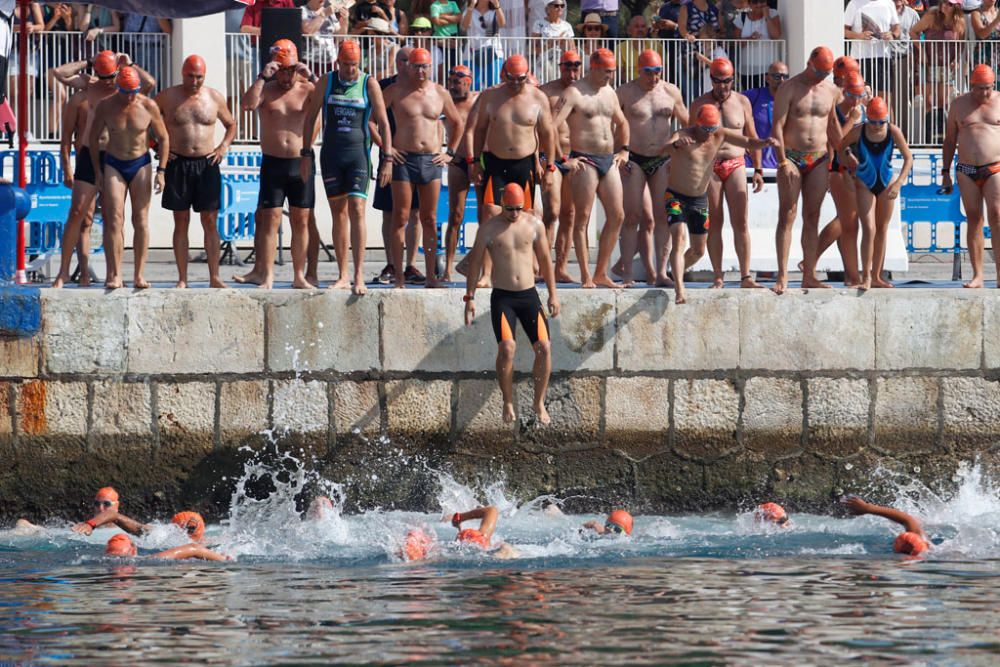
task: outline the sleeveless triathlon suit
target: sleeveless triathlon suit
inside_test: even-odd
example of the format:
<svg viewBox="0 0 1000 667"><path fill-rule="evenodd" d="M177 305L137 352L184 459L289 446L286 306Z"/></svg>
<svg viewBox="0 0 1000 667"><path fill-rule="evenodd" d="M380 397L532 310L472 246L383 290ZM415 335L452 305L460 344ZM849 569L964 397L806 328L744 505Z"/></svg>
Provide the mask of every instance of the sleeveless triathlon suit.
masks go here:
<svg viewBox="0 0 1000 667"><path fill-rule="evenodd" d="M323 110L323 142L320 161L327 198L337 198L347 196L366 198L371 177L370 151L371 139L368 122L371 114L371 106L367 90L368 75L361 72L355 81L341 81L337 72L331 72L328 78Z"/></svg>
<svg viewBox="0 0 1000 667"><path fill-rule="evenodd" d="M866 131L862 130L860 140L856 145L859 163L855 174L858 180L864 185L876 196L882 193L892 181L893 172L892 167L892 160L894 145L891 131L887 132L886 138L877 143L868 139Z"/></svg>

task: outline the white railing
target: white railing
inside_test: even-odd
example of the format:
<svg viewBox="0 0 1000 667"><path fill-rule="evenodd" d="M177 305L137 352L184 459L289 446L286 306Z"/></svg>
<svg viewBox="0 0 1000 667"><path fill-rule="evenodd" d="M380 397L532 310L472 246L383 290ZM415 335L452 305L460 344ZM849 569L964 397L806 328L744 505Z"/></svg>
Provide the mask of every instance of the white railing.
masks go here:
<svg viewBox="0 0 1000 667"><path fill-rule="evenodd" d="M351 35L324 43L311 36L304 36L303 58L318 75L329 71L336 56L336 44L343 39L354 39L360 43L363 58L362 69L381 79L395 74L395 53L402 45L417 46L431 50L434 78L443 84L449 68L464 63L473 71L473 90L479 90L499 82L499 71L504 57L519 52L528 58L530 71L542 82L557 78L558 63L563 50L571 48L582 54L585 72L588 58L598 48L611 48L617 55L619 70L615 86L636 76L638 54L647 47L659 51L665 65L664 78L680 87L687 102L709 89L708 61L724 54L733 60L736 69L738 90L765 85L763 76L772 61L785 58L785 41L751 40L701 40L697 41L648 39L597 40L591 39L551 40L539 38L481 38L459 37L446 38L380 37ZM240 96L254 81L260 69L257 38L244 34L227 34L227 87L231 108L237 109ZM239 113L237 143L255 143L258 137L256 114Z"/></svg>
<svg viewBox="0 0 1000 667"><path fill-rule="evenodd" d="M170 65L171 43L169 35L158 33L105 33L89 43L80 32L44 32L29 35L27 66L28 90L28 130L34 142L59 142L63 106L72 92L53 78L50 72L52 68L76 60L82 60L106 49L129 54L133 61L146 70L156 79L159 90L172 84ZM15 33L13 52L9 68L9 86L12 108L17 108L18 45L19 35Z"/></svg>
<svg viewBox="0 0 1000 667"><path fill-rule="evenodd" d="M884 96L890 105L893 121L901 126L911 146L930 147L940 146L943 139L948 111L954 98L969 91L969 75L976 64L986 63L995 68L1000 50L1000 41L967 41L963 40L892 42L848 40L845 44L845 53L858 59L862 67L862 74L875 93Z"/></svg>

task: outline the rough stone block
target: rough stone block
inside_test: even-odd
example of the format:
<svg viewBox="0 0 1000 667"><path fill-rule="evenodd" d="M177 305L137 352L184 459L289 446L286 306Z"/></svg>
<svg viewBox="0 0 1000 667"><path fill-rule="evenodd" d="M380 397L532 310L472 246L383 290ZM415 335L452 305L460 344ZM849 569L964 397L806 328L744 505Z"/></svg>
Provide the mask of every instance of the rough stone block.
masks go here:
<svg viewBox="0 0 1000 667"><path fill-rule="evenodd" d="M544 427L537 423L532 407L534 394L533 383L530 379L517 382L515 386L516 405L520 423L520 444L527 449L543 449L547 451L556 451L568 449L585 449L598 444L600 437L602 378L593 377L555 379L549 384L546 400L546 407L552 422Z"/></svg>
<svg viewBox="0 0 1000 667"><path fill-rule="evenodd" d="M281 432L286 431L292 433L326 433L329 428L329 403L327 393L327 383L319 381L292 380L274 381L272 423L276 431Z"/></svg>
<svg viewBox="0 0 1000 667"><path fill-rule="evenodd" d="M723 291L693 290L688 292L688 303L680 306L674 305L672 292L665 290L631 290L617 293L618 332L616 337L618 368L625 371L662 370L713 370L736 369L739 364L739 328L740 296Z"/></svg>
<svg viewBox="0 0 1000 667"><path fill-rule="evenodd" d="M840 290L812 290L792 298L777 298L766 292L750 294L740 299L740 367L746 369L785 370L801 371L810 370L871 369L875 359L875 303L873 299Z"/></svg>
<svg viewBox="0 0 1000 667"><path fill-rule="evenodd" d="M12 383L0 381L0 436L8 436L13 434L13 422L11 414L11 405L14 400Z"/></svg>
<svg viewBox="0 0 1000 667"><path fill-rule="evenodd" d="M460 290L405 290L386 295L381 302L383 310L381 332L384 358L383 366L386 371L425 371L450 372L459 369L466 371L485 371L494 368L496 347L489 316L488 289L477 292L477 316L472 326L464 326L464 310Z"/></svg>
<svg viewBox="0 0 1000 667"><path fill-rule="evenodd" d="M516 422L504 423L502 417L503 404L502 397L498 384L492 380L477 380L470 379L458 381L457 388L456 424L458 446L469 448L488 448L493 441L504 437L508 442L513 438ZM529 409L530 403L521 408Z"/></svg>
<svg viewBox="0 0 1000 667"><path fill-rule="evenodd" d="M809 450L817 456L839 458L852 456L868 444L868 423L871 400L869 381L864 379L813 378L807 381L808 391L807 408L809 429L808 434Z"/></svg>
<svg viewBox="0 0 1000 667"><path fill-rule="evenodd" d="M601 448L591 449L553 455L555 467L558 492L561 497L590 496L599 500L593 510L603 509L611 505L623 505L632 508L636 485L633 465L631 461L617 453Z"/></svg>
<svg viewBox="0 0 1000 667"><path fill-rule="evenodd" d="M1000 336L995 335L1000 329L1000 296L993 292L988 292L984 290L989 296L983 299L983 346L984 350L983 359L985 369L995 369L1000 368Z"/></svg>
<svg viewBox="0 0 1000 667"><path fill-rule="evenodd" d="M744 443L747 448L762 454L770 461L800 452L803 420L802 391L800 382L796 380L773 378L755 377L747 380L744 391L745 405L742 418Z"/></svg>
<svg viewBox="0 0 1000 667"><path fill-rule="evenodd" d="M89 373L106 374L123 372L126 366L127 332L128 328L126 314L129 297L123 289L107 295L100 290L44 290L42 295L43 339L45 366L49 374L74 373Z"/></svg>
<svg viewBox="0 0 1000 667"><path fill-rule="evenodd" d="M354 435L370 438L378 435L381 428L381 414L377 382L363 382L341 381L333 384L334 429L338 436Z"/></svg>
<svg viewBox="0 0 1000 667"><path fill-rule="evenodd" d="M0 337L0 376L11 378L30 378L37 377L38 371L39 351L41 336L33 337Z"/></svg>
<svg viewBox="0 0 1000 667"><path fill-rule="evenodd" d="M47 383L39 379L18 384L17 389L16 414L17 412L16 427L19 434L32 435L39 435L47 432L46 407Z"/></svg>
<svg viewBox="0 0 1000 667"><path fill-rule="evenodd" d="M96 436L150 436L152 428L151 421L151 394L149 385L144 383L126 383L117 381L97 381L94 385L93 420L91 431Z"/></svg>
<svg viewBox="0 0 1000 667"><path fill-rule="evenodd" d="M616 300L615 292L607 290L560 290L559 295L561 314L550 321L552 348L552 364L554 372L583 370L604 371L614 369L614 355ZM540 289L540 297L544 308L548 298L547 290ZM518 348L529 347L527 339L522 346L520 338Z"/></svg>
<svg viewBox="0 0 1000 667"><path fill-rule="evenodd" d="M373 292L360 298L345 290L325 290L320 292L278 293L267 302L268 316L268 368L272 371L370 371L380 368L379 355L379 303L386 298Z"/></svg>
<svg viewBox="0 0 1000 667"><path fill-rule="evenodd" d="M945 445L965 454L976 454L986 449L995 447L1000 441L1000 383L979 378L944 378L942 382L944 441Z"/></svg>
<svg viewBox="0 0 1000 667"><path fill-rule="evenodd" d="M966 294L953 290L911 290L901 294L894 290L892 294L881 294L876 296L876 369L883 370L916 369L979 369L982 363L984 306L982 297L976 294Z"/></svg>
<svg viewBox="0 0 1000 667"><path fill-rule="evenodd" d="M807 508L824 513L828 512L836 483L836 469L840 462L831 461L809 454L804 454L799 457L782 461L774 465L771 474L773 481L771 497L780 502L791 504L800 511Z"/></svg>
<svg viewBox="0 0 1000 667"><path fill-rule="evenodd" d="M398 434L414 440L420 440L445 436L450 432L451 420L451 397L452 383L448 381L428 381L410 379L386 382L385 387L388 427L390 434Z"/></svg>
<svg viewBox="0 0 1000 667"><path fill-rule="evenodd" d="M220 438L222 442L238 441L248 436L260 433L268 427L268 381L238 381L222 383L220 387L220 407L219 422Z"/></svg>
<svg viewBox="0 0 1000 667"><path fill-rule="evenodd" d="M87 435L88 421L88 413L87 384L82 382L59 382L51 381L46 383L45 410L46 434L82 437Z"/></svg>
<svg viewBox="0 0 1000 667"><path fill-rule="evenodd" d="M132 296L128 301L128 337L127 370L132 374L161 374L251 373L264 371L264 319L262 303L240 290L150 290Z"/></svg>
<svg viewBox="0 0 1000 667"><path fill-rule="evenodd" d="M214 440L215 414L215 397L216 387L214 383L198 382L157 385L157 420L161 441L168 440L172 441L171 446L176 449L211 451Z"/></svg>
<svg viewBox="0 0 1000 667"><path fill-rule="evenodd" d="M906 456L928 453L936 449L938 442L938 378L900 377L896 378L880 378L877 382L874 427L875 431L874 448L889 455Z"/></svg>
<svg viewBox="0 0 1000 667"><path fill-rule="evenodd" d="M746 506L756 504L760 498L767 497L771 483L772 467L765 458L768 454L751 451L741 451L705 466L705 490L711 500L712 506L731 506L735 505Z"/></svg>
<svg viewBox="0 0 1000 667"><path fill-rule="evenodd" d="M675 380L673 413L674 423L674 449L681 456L703 462L712 461L733 452L739 448L738 437L740 399L738 390L732 381L705 379Z"/></svg>
<svg viewBox="0 0 1000 667"><path fill-rule="evenodd" d="M605 439L607 446L620 451L631 457L641 457L667 449L670 417L669 392L669 379L643 377L617 378L611 377L606 379L605 400Z"/></svg>
<svg viewBox="0 0 1000 667"><path fill-rule="evenodd" d="M682 459L671 453L660 453L641 460L635 463L637 496L640 507L645 511L655 513L683 510L702 510L707 500L704 485L705 469L703 465Z"/></svg>

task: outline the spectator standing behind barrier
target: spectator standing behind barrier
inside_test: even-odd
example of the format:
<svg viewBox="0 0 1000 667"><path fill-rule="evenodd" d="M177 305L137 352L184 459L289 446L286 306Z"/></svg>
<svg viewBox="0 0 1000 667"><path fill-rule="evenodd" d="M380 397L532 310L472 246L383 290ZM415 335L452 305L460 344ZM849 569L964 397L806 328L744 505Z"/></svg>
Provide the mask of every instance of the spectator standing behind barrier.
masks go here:
<svg viewBox="0 0 1000 667"><path fill-rule="evenodd" d="M261 24L263 9L268 8L295 8L294 0L257 0L249 6L248 6L244 13L240 28L240 32L248 34L257 35L261 35Z"/></svg>
<svg viewBox="0 0 1000 667"><path fill-rule="evenodd" d="M356 34L365 34L365 30L369 27L369 22L373 19L382 19L389 27L390 19L390 14L388 6L376 0L364 0L355 6L353 15L351 21L351 33ZM389 32L389 30L379 32Z"/></svg>
<svg viewBox="0 0 1000 667"><path fill-rule="evenodd" d="M1000 40L1000 9L997 5L997 0L982 0L981 6L971 11L970 18L972 31L976 39L982 41L995 41ZM981 44L977 49L976 62L993 62L996 45L992 44Z"/></svg>
<svg viewBox="0 0 1000 667"><path fill-rule="evenodd" d="M460 40L446 39L456 37L459 31L459 24L462 17L460 5L454 0L435 0L430 6L430 20L433 26L432 35L437 39L437 48L445 60L442 71L459 63Z"/></svg>
<svg viewBox="0 0 1000 667"><path fill-rule="evenodd" d="M558 65L560 56L563 51L571 49L574 35L572 26L563 18L566 6L566 0L547 0L545 7L545 14L544 18L535 22L531 29L531 36L544 38L546 40L533 40L532 45L539 63L534 72L540 80L547 81L558 75Z"/></svg>
<svg viewBox="0 0 1000 667"><path fill-rule="evenodd" d="M120 32L121 28L119 13L111 10L93 5L81 5L77 17L77 26L84 35L87 42L94 42L102 35Z"/></svg>
<svg viewBox="0 0 1000 667"><path fill-rule="evenodd" d="M390 76L395 73L395 56L398 50L398 45L396 39L391 33L391 26L383 19L374 17L369 19L363 34L370 36L364 54L365 63L364 70L373 76L381 79Z"/></svg>
<svg viewBox="0 0 1000 667"><path fill-rule="evenodd" d="M787 65L780 61L775 61L768 69L765 86L748 90L744 93L750 101L756 130L759 138L770 138L773 120L774 99L781 84L788 79L789 73ZM766 146L762 153L762 167L766 169L776 169L778 164L774 149ZM744 161L747 167L753 167L751 156L747 155Z"/></svg>
<svg viewBox="0 0 1000 667"><path fill-rule="evenodd" d="M619 34L619 0L583 0L581 3L581 15L597 14L602 24L606 26L606 35L615 40Z"/></svg>
<svg viewBox="0 0 1000 667"><path fill-rule="evenodd" d="M335 6L330 0L309 0L302 10L302 32L304 36L312 36L304 41L304 61L315 74L331 70L337 54L336 35L346 35L349 21L347 8Z"/></svg>
<svg viewBox="0 0 1000 667"><path fill-rule="evenodd" d="M506 25L505 14L497 0L475 0L468 5L463 13L460 26L468 38L468 59L467 64L473 72L475 82L474 89L480 91L497 84L499 77L500 64L504 56L504 50L497 36L499 29Z"/></svg>
<svg viewBox="0 0 1000 667"><path fill-rule="evenodd" d="M172 34L172 22L168 19L159 19L155 17L131 13L121 13L120 21L124 35L119 36L122 41L120 51L129 53L133 61L148 72L159 84L166 80L163 75L170 66L165 60L164 45L166 40L159 37L152 37L151 34Z"/></svg>
<svg viewBox="0 0 1000 667"><path fill-rule="evenodd" d="M850 54L860 63L862 76L877 94L889 99L892 93L895 74L890 58L891 50L889 43L900 36L899 17L893 0L851 0L845 9L844 20L844 39L867 41L867 43L856 43L851 45Z"/></svg>
<svg viewBox="0 0 1000 667"><path fill-rule="evenodd" d="M737 14L732 24L737 31L736 38L743 40L780 40L783 36L780 16L777 11L769 8L766 0L751 0L749 12ZM742 45L738 48L737 67L740 77L740 90L747 90L764 85L764 74L768 65L780 57L778 44L772 42L765 44L753 43Z"/></svg>
<svg viewBox="0 0 1000 667"><path fill-rule="evenodd" d="M662 45L670 50L664 56L664 78L672 82L680 88L685 101L690 100L690 77L688 73L687 60L688 46L681 44L670 43ZM654 24L654 28L661 39L680 39L681 35L679 29L680 13L687 0L666 0L659 10Z"/></svg>
<svg viewBox="0 0 1000 667"><path fill-rule="evenodd" d="M900 27L900 39L890 42L891 54L893 61L891 66L893 71L911 73L910 75L897 77L895 89L899 100L896 106L900 112L895 120L901 127L905 135L910 136L910 114L907 107L913 103L914 81L916 77L912 55L910 31L920 20L920 16L917 11L910 6L908 0L894 0Z"/></svg>
<svg viewBox="0 0 1000 667"><path fill-rule="evenodd" d="M943 0L941 4L929 10L910 31L911 40L932 40L931 44L922 44L919 52L922 56L925 84L919 93L924 98L924 109L927 113L925 142L940 143L945 129L946 109L955 93L952 82L955 74L955 66L958 61L966 34L966 24L961 0ZM950 41L954 44L943 43Z"/></svg>
<svg viewBox="0 0 1000 667"><path fill-rule="evenodd" d="M639 65L639 54L648 49L659 51L658 45L649 39L651 32L649 22L644 15L639 14L632 17L627 24L626 33L629 39L620 43L619 48L620 58L624 61L622 65L630 74L633 79L638 77L641 69Z"/></svg>
<svg viewBox="0 0 1000 667"><path fill-rule="evenodd" d="M608 27L601 21L601 17L596 13L591 13L584 16L584 21L576 26L578 32L584 39L581 41L579 51L583 59L588 60L598 49L611 47L612 43L605 39L608 32Z"/></svg>
<svg viewBox="0 0 1000 667"><path fill-rule="evenodd" d="M388 8L389 18L389 24L392 31L397 34L402 35L409 35L409 20L407 14L396 6L396 0L385 0L384 5Z"/></svg>

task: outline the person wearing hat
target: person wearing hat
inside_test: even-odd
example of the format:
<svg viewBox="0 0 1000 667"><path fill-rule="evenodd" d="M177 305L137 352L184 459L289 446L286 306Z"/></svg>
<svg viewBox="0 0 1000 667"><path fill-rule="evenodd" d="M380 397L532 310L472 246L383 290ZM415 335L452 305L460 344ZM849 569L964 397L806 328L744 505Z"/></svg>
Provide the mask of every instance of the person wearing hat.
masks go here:
<svg viewBox="0 0 1000 667"><path fill-rule="evenodd" d="M197 542L192 541L184 545L149 555L148 558L166 560L182 560L191 559L211 561L228 561L233 559L208 549ZM128 535L119 533L113 536L108 540L105 551L105 556L120 558L135 558L138 554L138 548Z"/></svg>
<svg viewBox="0 0 1000 667"><path fill-rule="evenodd" d="M585 15L583 22L577 24L576 28L580 36L587 39L602 39L608 36L609 27L603 23L600 13L593 12Z"/></svg>
<svg viewBox="0 0 1000 667"><path fill-rule="evenodd" d="M707 192L717 156L726 143L753 150L776 144L775 139L759 139L746 136L743 131L724 127L721 112L716 104L702 104L692 116L693 124L674 133L667 141L667 153L672 156L668 187L665 198L672 244L671 263L677 304L685 303L684 273L705 254L709 225L709 208ZM689 234L691 246L687 248Z"/></svg>
<svg viewBox="0 0 1000 667"><path fill-rule="evenodd" d="M592 531L599 535L621 535L632 536L634 521L632 515L624 509L616 509L611 512L603 523L595 520L591 520L584 523L582 528Z"/></svg>
<svg viewBox="0 0 1000 667"><path fill-rule="evenodd" d="M614 39L618 38L619 34L618 17L620 6L619 0L583 0L580 7L582 16L584 16L584 23L585 25L590 15L596 15L598 19L605 27L604 36ZM588 36L581 29L581 33L584 37Z"/></svg>
<svg viewBox="0 0 1000 667"><path fill-rule="evenodd" d="M409 34L415 37L425 37L430 36L433 30L433 26L430 20L426 17L422 16L418 16L409 25L410 29Z"/></svg>
<svg viewBox="0 0 1000 667"><path fill-rule="evenodd" d="M118 492L112 487L103 487L96 492L93 502L94 515L90 519L76 524L72 527L72 531L84 535L91 535L94 529L113 525L134 535L140 535L148 532L150 527L125 515L120 512L120 500Z"/></svg>
<svg viewBox="0 0 1000 667"><path fill-rule="evenodd" d="M841 502L851 514L858 516L869 515L880 516L903 526L904 532L898 535L893 544L893 550L897 553L912 556L919 556L930 549L930 543L920 521L908 513L889 507L881 506L869 503L854 495L843 498Z"/></svg>

